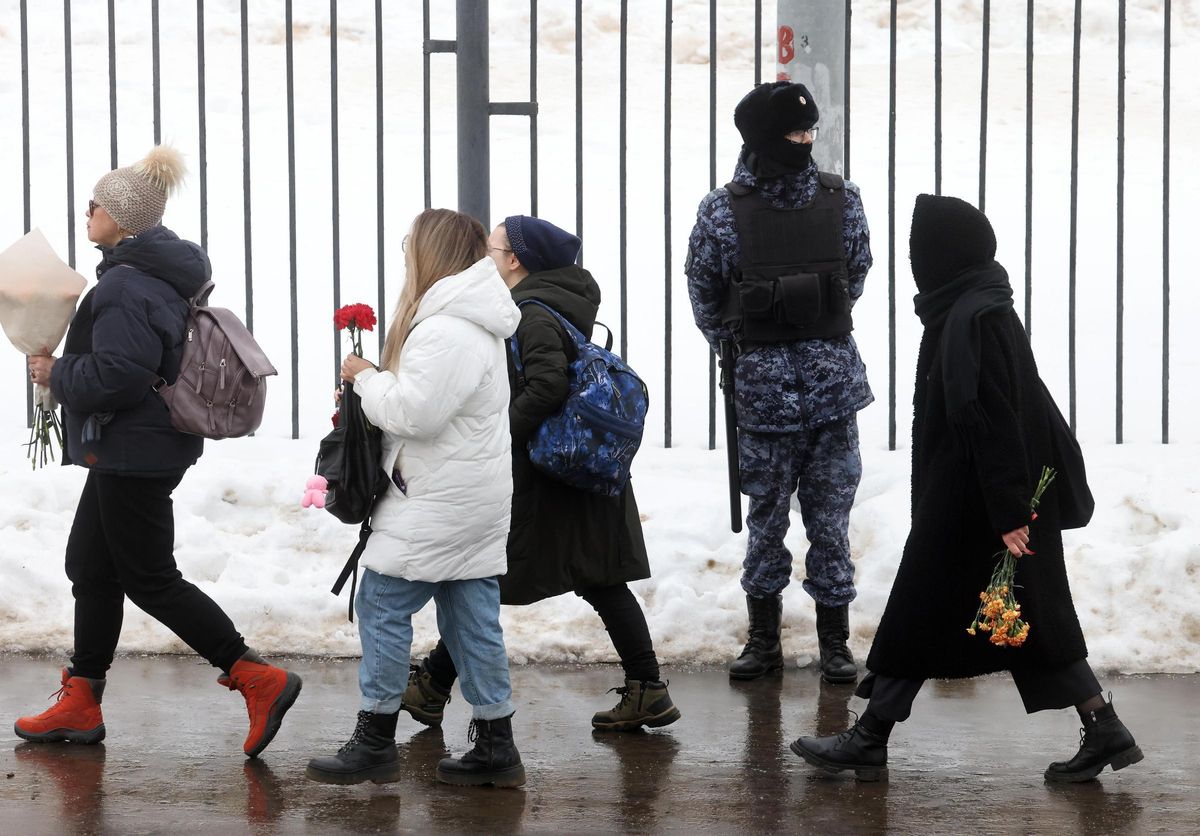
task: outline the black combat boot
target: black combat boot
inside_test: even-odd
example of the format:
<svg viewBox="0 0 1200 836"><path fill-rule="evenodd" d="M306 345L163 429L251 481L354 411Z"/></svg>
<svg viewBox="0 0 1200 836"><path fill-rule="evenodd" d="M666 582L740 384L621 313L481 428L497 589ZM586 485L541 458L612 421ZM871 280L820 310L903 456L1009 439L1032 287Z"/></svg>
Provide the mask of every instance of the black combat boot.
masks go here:
<svg viewBox="0 0 1200 836"><path fill-rule="evenodd" d="M511 720L510 716L490 721L473 718L468 740L474 742L474 748L461 758L444 758L439 762L436 772L437 779L444 783L468 786L492 784L498 787L518 787L525 783L526 777L519 753L513 742Z"/></svg>
<svg viewBox="0 0 1200 836"><path fill-rule="evenodd" d="M378 714L360 710L356 726L349 740L338 751L336 755L311 759L306 770L306 777L315 781L332 784L355 784L369 780L377 784L395 782L401 777L395 738L398 712L390 714Z"/></svg>
<svg viewBox="0 0 1200 836"><path fill-rule="evenodd" d="M783 657L781 643L782 595L760 598L747 594L746 598L749 617L749 639L738 659L729 665L729 675L732 679L749 680L758 678L769 672L783 668Z"/></svg>
<svg viewBox="0 0 1200 836"><path fill-rule="evenodd" d="M1051 782L1081 782L1091 780L1100 774L1106 765L1115 771L1143 760L1144 756L1132 735L1116 714L1110 702L1101 707L1084 715L1079 751L1068 761L1051 763L1044 774L1045 780Z"/></svg>
<svg viewBox="0 0 1200 836"><path fill-rule="evenodd" d="M832 684L854 683L857 678L857 667L853 656L847 644L849 635L848 614L848 604L837 607L829 607L818 604L816 608L816 626L819 644L821 673L824 680Z"/></svg>
<svg viewBox="0 0 1200 836"><path fill-rule="evenodd" d="M876 781L887 778L887 738L868 729L861 720L849 729L835 736L816 738L802 737L790 744L790 750L810 764L828 772L838 772L852 769L859 781Z"/></svg>
<svg viewBox="0 0 1200 836"><path fill-rule="evenodd" d="M403 693L401 709L407 712L417 721L431 727L440 727L443 718L444 708L451 698L450 688L443 687L431 676L427 660L418 665L410 666L410 672L406 689Z"/></svg>

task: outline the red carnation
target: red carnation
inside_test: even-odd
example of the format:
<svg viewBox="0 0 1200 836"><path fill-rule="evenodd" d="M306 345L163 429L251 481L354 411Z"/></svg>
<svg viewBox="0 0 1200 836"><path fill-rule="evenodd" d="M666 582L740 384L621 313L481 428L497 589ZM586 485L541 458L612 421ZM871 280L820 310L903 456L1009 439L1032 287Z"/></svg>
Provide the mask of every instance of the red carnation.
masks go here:
<svg viewBox="0 0 1200 836"><path fill-rule="evenodd" d="M337 330L347 330L351 338L354 352L362 357L361 338L362 330L372 331L377 321L373 309L368 305L360 303L343 306L335 311L334 322Z"/></svg>
<svg viewBox="0 0 1200 836"><path fill-rule="evenodd" d="M335 313L334 322L338 330L354 328L371 331L377 321L373 309L368 305L360 303L340 307Z"/></svg>

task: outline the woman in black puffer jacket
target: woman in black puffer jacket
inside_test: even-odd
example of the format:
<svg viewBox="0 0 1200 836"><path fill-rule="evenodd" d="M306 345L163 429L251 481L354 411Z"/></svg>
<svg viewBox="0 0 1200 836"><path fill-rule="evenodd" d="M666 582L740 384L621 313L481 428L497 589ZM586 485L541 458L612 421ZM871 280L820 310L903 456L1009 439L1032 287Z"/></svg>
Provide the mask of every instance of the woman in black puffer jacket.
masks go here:
<svg viewBox="0 0 1200 836"><path fill-rule="evenodd" d="M88 235L102 254L95 287L84 296L65 339L63 357L31 356L29 362L31 380L49 387L65 411L66 461L89 470L66 547L66 570L75 600L75 643L70 665L62 673L62 698L45 713L17 720L14 733L29 741L98 743L106 734L99 703L120 635L125 596L166 626L222 673L219 683L244 695L252 724L243 749L252 758L268 745L302 686L299 676L267 664L249 648L226 614L207 595L183 579L175 563L172 493L202 451L202 438L177 432L158 389L161 382L174 382L180 370L189 302L210 279L211 267L206 252L160 225L168 194L178 186L185 172L181 156L172 148L158 146L141 162L109 172L98 181L88 207Z"/></svg>

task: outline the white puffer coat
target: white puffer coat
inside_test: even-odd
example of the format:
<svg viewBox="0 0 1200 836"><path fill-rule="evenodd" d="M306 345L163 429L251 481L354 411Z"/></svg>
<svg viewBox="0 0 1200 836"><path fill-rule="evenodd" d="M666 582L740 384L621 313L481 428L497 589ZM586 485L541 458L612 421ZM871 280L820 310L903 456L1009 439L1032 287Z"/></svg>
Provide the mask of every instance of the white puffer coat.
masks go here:
<svg viewBox="0 0 1200 836"><path fill-rule="evenodd" d="M384 575L426 582L480 578L504 574L512 495L511 446L508 415L509 389L504 339L513 334L521 316L490 258L484 258L464 271L436 282L426 293L413 320L413 328L402 350L398 373L368 369L357 374L354 382L368 420L384 431L382 465L389 474L397 464L407 487L407 496L393 483L375 511L373 529L360 564Z"/></svg>

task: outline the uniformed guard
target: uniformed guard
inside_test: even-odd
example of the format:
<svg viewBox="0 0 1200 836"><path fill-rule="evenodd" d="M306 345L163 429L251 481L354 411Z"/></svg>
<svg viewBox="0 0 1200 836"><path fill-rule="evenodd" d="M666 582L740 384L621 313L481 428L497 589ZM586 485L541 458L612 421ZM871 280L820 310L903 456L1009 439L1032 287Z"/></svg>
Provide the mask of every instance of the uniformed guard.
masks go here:
<svg viewBox="0 0 1200 836"><path fill-rule="evenodd" d="M790 581L793 557L784 544L793 492L797 497L810 546L806 559L804 588L815 600L822 677L829 682L854 682L858 671L849 647L848 605L856 595L848 537L849 514L861 475L856 413L874 401L852 332L851 309L861 294L872 261L867 224L857 187L835 174L819 171L811 155L819 113L815 101L802 83L778 82L756 85L735 108L734 122L745 141L731 182L707 195L700 204L685 268L696 323L712 347L732 363L741 492L749 496L747 552L741 577L749 614L749 641L729 669L731 679L753 679L784 666L781 643L782 591Z"/></svg>

